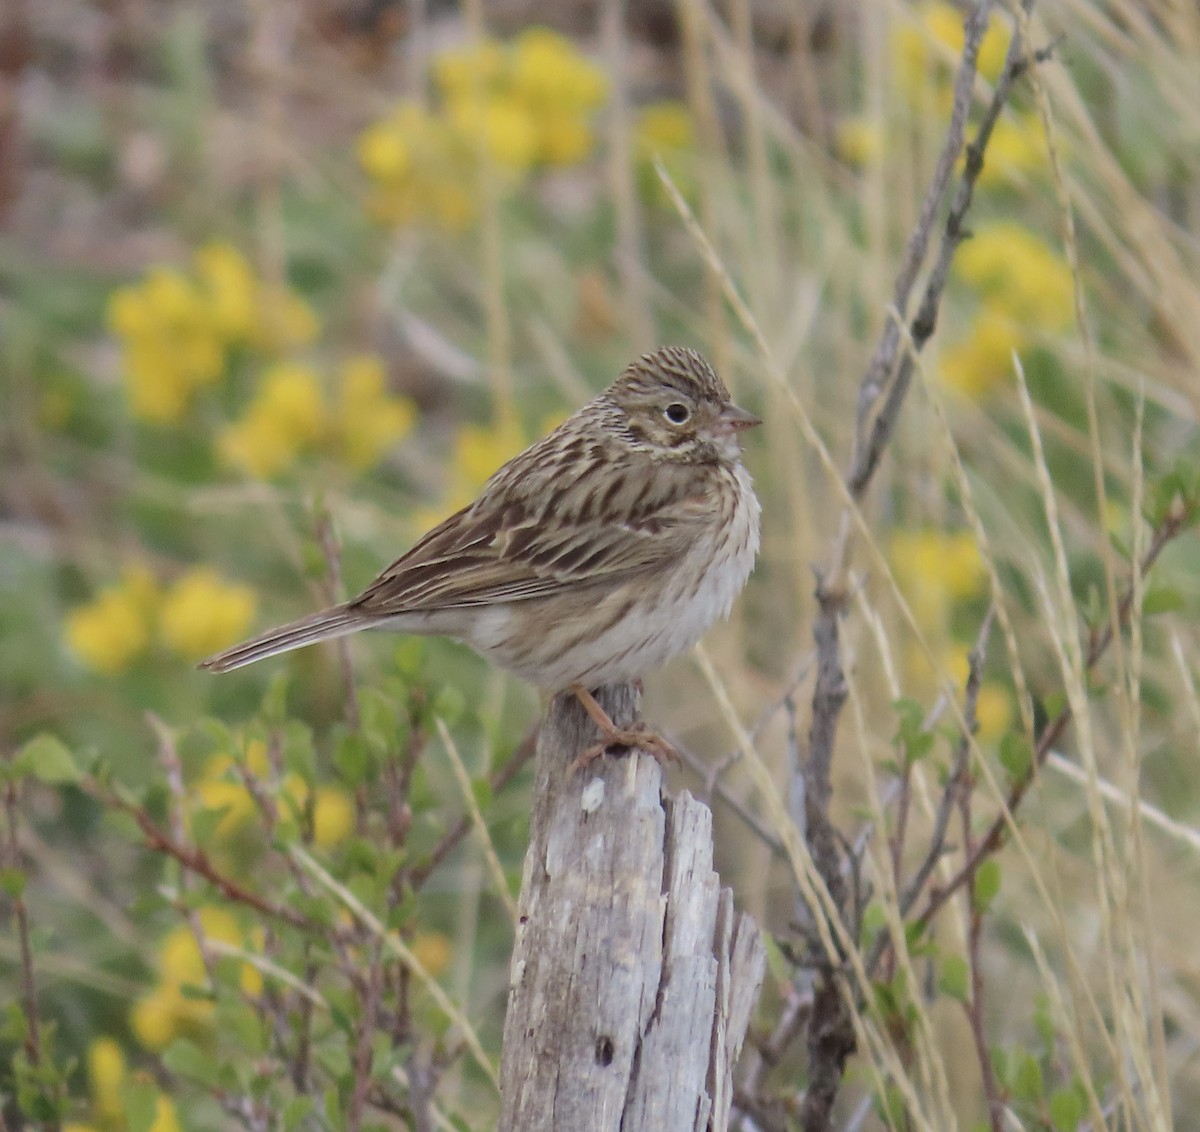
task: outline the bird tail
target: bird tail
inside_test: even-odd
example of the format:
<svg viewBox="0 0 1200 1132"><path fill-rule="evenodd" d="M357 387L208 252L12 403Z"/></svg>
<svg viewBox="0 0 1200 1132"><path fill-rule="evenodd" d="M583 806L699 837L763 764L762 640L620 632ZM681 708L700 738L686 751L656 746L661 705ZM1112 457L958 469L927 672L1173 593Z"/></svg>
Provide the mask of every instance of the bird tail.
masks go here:
<svg viewBox="0 0 1200 1132"><path fill-rule="evenodd" d="M199 668L215 672L231 671L265 658L321 641L335 638L357 631L369 624L360 613L352 612L348 604L342 604L275 628L207 659L199 664Z"/></svg>

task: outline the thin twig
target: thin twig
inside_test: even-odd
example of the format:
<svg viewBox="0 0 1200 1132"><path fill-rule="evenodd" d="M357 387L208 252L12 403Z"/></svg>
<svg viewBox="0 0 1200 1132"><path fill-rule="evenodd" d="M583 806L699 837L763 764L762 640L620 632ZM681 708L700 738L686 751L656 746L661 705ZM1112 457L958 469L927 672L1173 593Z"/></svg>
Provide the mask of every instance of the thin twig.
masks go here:
<svg viewBox="0 0 1200 1132"><path fill-rule="evenodd" d="M422 887L432 873L453 850L473 826L470 814L463 813L450 827L423 861L413 867L408 878L411 888L415 891ZM504 788L533 756L536 746L537 731L536 726L527 734L508 761L494 772L489 779L489 789L493 794Z"/></svg>
<svg viewBox="0 0 1200 1132"><path fill-rule="evenodd" d="M883 338L895 338L889 354L881 343L880 353L897 367L884 403L871 424L870 436L856 453L846 483L855 499L860 499L871 482L897 422L914 373L916 357L935 332L941 299L948 281L950 268L959 244L970 235L965 225L978 179L983 170L985 152L1013 86L1030 65L1019 30L1014 30L1003 68L986 111L970 144L966 148L966 161L945 221L936 259L916 313L907 329L912 345L901 352L897 364L895 359L900 343L905 307L895 305ZM965 70L973 20L988 3L983 0L968 21L963 56ZM1053 46L1032 54L1033 63L1043 62L1052 54ZM962 70L955 95L957 107L962 88ZM870 366L862 387L875 380ZM1022 7L1028 12L1034 0L1023 0ZM973 76L974 57L970 65Z"/></svg>
<svg viewBox="0 0 1200 1132"><path fill-rule="evenodd" d="M997 608L992 604L985 615L974 645L968 657L969 670L964 692L963 719L967 728L959 736L951 769L936 813L928 850L909 883L900 896L899 905L901 916L906 915L918 898L944 851L946 835L954 807L955 797L967 773L971 749L970 735L977 726L977 705L990 632ZM872 964L868 963L868 970L872 970Z"/></svg>
<svg viewBox="0 0 1200 1132"><path fill-rule="evenodd" d="M966 22L962 62L956 81L951 118L943 146L893 286L892 307L897 312L907 311L912 289L927 254L937 214L963 145L966 123L972 100L978 50L988 26L990 15L990 0L976 6ZM900 323L889 318L859 388L855 433L855 449L847 481L857 496L863 491L879 458L866 444L868 423L893 374L901 342Z"/></svg>
<svg viewBox="0 0 1200 1132"><path fill-rule="evenodd" d="M970 981L969 999L963 1004L968 1020L980 1072L982 1088L992 1132L1003 1132L1003 1107L999 1094L988 1041L984 1010L984 977L980 944L981 944L984 910L978 906L976 898L977 875L973 874L968 881L969 919L967 939L967 959ZM964 846L969 855L973 847L971 810L972 794L970 775L956 791Z"/></svg>
<svg viewBox="0 0 1200 1132"><path fill-rule="evenodd" d="M341 555L331 514L322 506L316 521L316 533L326 565L326 595L330 605L343 601L344 590L341 569ZM347 722L353 731L359 731L360 717L354 672L348 637L343 635L336 641L345 697Z"/></svg>
<svg viewBox="0 0 1200 1132"><path fill-rule="evenodd" d="M21 965L22 992L26 1025L24 1048L31 1066L37 1069L42 1059L42 1040L37 1005L37 987L27 906L22 893L11 897L14 916L16 923ZM10 781L4 784L3 792L6 823L5 865L10 869L19 869L21 856L17 831L18 819L18 784Z"/></svg>
<svg viewBox="0 0 1200 1132"><path fill-rule="evenodd" d="M1024 60L1020 35L1014 31L1005 66L984 119L967 151L967 159L942 234L937 259L910 330L914 348L898 354L911 291L933 235L935 218L963 143L967 116L971 107L979 49L990 19L990 0L979 0L965 20L963 46L946 142L896 281L892 314L860 387L855 447L845 485L854 504L863 498L892 435L911 382L914 355L932 335L952 256L966 233L964 223L992 130ZM830 567L817 573L816 596L818 612L813 631L817 649L817 675L813 692L808 756L801 771L804 796L805 836L811 856L836 907L845 915L846 891L839 841L829 813L832 765L839 719L847 694L843 669L839 625L846 603L845 568L851 526L846 512L833 545ZM827 1130L846 1064L856 1044L849 1002L837 984L836 955L828 955L814 985L813 1011L807 1033L809 1081L801 1109L800 1124L808 1132Z"/></svg>
<svg viewBox="0 0 1200 1132"><path fill-rule="evenodd" d="M93 781L85 781L84 787L106 806L131 816L139 827L148 848L163 853L175 860L185 869L203 878L229 900L254 909L264 915L327 938L337 930L315 923L290 907L274 904L219 872L202 850L178 843L155 823L145 809L112 791L101 788Z"/></svg>
<svg viewBox="0 0 1200 1132"><path fill-rule="evenodd" d="M347 1128L352 1132L358 1132L361 1125L363 1112L371 1086L371 1071L373 1059L373 1044L382 991L383 966L382 943L377 941L371 949L371 959L367 984L367 992L362 1004L362 1011L356 1025L356 1034L353 1061L353 1090L347 1110Z"/></svg>
<svg viewBox="0 0 1200 1132"><path fill-rule="evenodd" d="M1000 811L960 868L946 884L931 893L924 907L913 923L913 931L922 931L953 894L963 887L985 859L995 854L1004 843L1010 822L1041 767L1061 738L1074 716L1068 703L1043 729L1038 737L1029 771L1012 785ZM1168 544L1190 524L1192 517L1188 511L1182 509L1169 515L1155 532L1140 565L1140 575L1145 576ZM1101 626L1092 630L1084 657L1084 673L1091 672L1110 646L1113 639L1112 623L1107 621ZM1134 598L1134 591L1131 585L1126 588L1119 603L1118 615L1121 626L1128 622Z"/></svg>

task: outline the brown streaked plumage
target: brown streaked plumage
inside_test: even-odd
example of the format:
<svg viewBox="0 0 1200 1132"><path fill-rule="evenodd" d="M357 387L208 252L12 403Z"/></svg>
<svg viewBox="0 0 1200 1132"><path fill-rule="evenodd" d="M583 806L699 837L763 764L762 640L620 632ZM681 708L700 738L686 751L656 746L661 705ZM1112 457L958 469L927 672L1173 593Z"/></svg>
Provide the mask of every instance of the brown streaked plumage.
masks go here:
<svg viewBox="0 0 1200 1132"><path fill-rule="evenodd" d="M297 647L371 627L455 637L529 682L553 692L639 678L692 646L709 626L726 614L751 571L759 543L759 506L740 456L739 432L760 422L733 404L724 385L701 356L688 348L663 347L633 362L611 387L491 476L476 501L435 527L354 599L258 636L203 662L202 669L227 671ZM605 738L644 747L661 757L653 742L611 728Z"/></svg>

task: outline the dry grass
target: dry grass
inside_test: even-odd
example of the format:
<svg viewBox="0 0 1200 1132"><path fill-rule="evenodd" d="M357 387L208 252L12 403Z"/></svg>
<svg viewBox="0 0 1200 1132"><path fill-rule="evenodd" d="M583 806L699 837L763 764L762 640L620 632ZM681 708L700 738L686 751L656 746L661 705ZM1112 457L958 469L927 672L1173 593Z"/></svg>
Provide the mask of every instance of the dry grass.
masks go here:
<svg viewBox="0 0 1200 1132"><path fill-rule="evenodd" d="M562 10L563 20L613 68L604 164L554 179L523 215L488 178L478 239L439 245L411 231L364 239L353 208L323 220L330 203L356 190L347 154L355 132L399 91L422 91L432 46L506 26L511 14L475 0L460 17L425 16L381 52L383 25L362 33L316 4L129 5L124 17L59 0L33 10L34 42L75 54L73 67L36 63L26 127L32 154L0 248L15 266L0 276L0 325L68 338L67 358L99 388L117 378L94 293L55 328L47 278L113 276L175 258L215 227L244 233L265 276L284 279L290 261L316 264L331 338L381 347L397 384L420 400L429 427L370 484L309 478L277 485L182 482L151 464L127 420L99 452L75 436L38 431L38 350L7 334L14 457L0 493L0 543L73 582L105 580L124 549L151 544L168 570L189 554L240 567L259 578L304 576L312 492L338 520L351 572L391 555L414 536L413 502L444 487L446 440L471 415L500 431L526 429L600 385L627 354L666 338L698 344L767 423L748 453L768 517L760 568L731 622L650 685L646 711L710 768L730 750L738 757L687 784L714 794L722 874L777 940L758 1022L764 1039L811 989L812 973L789 962L803 903L826 953L840 956L858 1044L835 1115L837 1128L889 1127L870 1097L891 1088L906 1114L890 1127L986 1127L985 1074L1009 1111L993 1127L1053 1127L1055 1090L1078 1090L1083 1128L1200 1128L1195 939L1200 933L1196 786L1200 575L1194 534L1170 546L1147 580L1134 567L1150 544L1142 511L1175 460L1197 461L1200 352L1200 17L1184 6L1054 0L1035 4L1026 39L1056 51L1023 80L1016 97L1049 148L1035 170L980 193L968 223L979 231L1003 216L1039 234L1070 267L1074 320L1014 356L1009 377L973 400L946 388L940 358L973 331L979 296L955 275L880 474L860 506L845 491L859 383L892 304L892 282L946 129L944 108L906 96L894 37L920 27L912 6L888 0L778 12L743 0L722 9L679 0L676 38L658 46L620 21L616 0ZM423 800L439 815L469 813L473 839L437 873L435 917L454 943L451 973L425 982L434 1014L471 1052L442 1078L433 1118L488 1109L505 975L496 929L510 909L522 793L508 790L480 808L470 786L514 744L536 707L532 696L441 651L432 666L470 689L475 715L426 754ZM1000 892L976 923L964 888L920 940L906 939L900 896L928 841L964 713L963 676L946 658L971 646L989 604L997 613L984 672L1009 695L1011 729L1029 741L1065 701L1072 723L1014 814L995 735L972 740L966 829L954 823L931 885L947 884L963 863L966 837L1004 820ZM796 771L811 720L813 572L836 555L850 591L841 644L848 691L834 762L834 818L852 846L891 957L879 968L871 935L841 921L797 824ZM664 84L687 96L700 131L695 178L669 211L639 195L630 110ZM983 560L978 590L931 623L894 560L895 531L968 530ZM107 744L137 743L140 710L109 688L79 684L0 702L6 748L47 724L85 735L99 717ZM117 887L52 847L69 819L57 810L24 836L28 856L49 845L36 899L90 908L111 940L137 883L133 863ZM57 946L37 962L45 988L90 984L107 1003L67 1033L81 1044L131 991L104 966L118 945L88 943L83 961ZM901 787L895 744L897 699L911 698L948 734ZM806 1081L802 1038L756 1079L757 1096L797 1102ZM1043 1084L980 1065L979 1030L993 1049L1030 1052ZM840 160L830 138L853 115L878 142L861 167ZM1133 590L1130 625L1089 670L1088 627L1116 623L1125 587ZM965 959L981 1004L975 1017L939 985L951 958ZM67 169L60 133L77 128L83 164L99 149L109 173L98 178ZM298 847L297 867L352 910L358 898ZM1179 593L1181 609L1142 616L1162 577ZM879 1008L878 977L904 979L900 1014ZM589 324L581 276L599 277L600 330ZM187 537L146 537L154 512L170 512ZM579 234L570 221L598 200L612 220ZM80 62L93 34L107 39L101 78ZM89 82L98 84L98 124L74 120ZM903 791L907 825L899 873L891 844ZM36 601L56 621L69 594L50 585ZM186 685L173 725L207 706ZM374 947L407 947L368 915ZM4 944L5 979L17 977L16 947ZM387 241L368 268L353 254ZM991 90L978 78L976 115Z"/></svg>

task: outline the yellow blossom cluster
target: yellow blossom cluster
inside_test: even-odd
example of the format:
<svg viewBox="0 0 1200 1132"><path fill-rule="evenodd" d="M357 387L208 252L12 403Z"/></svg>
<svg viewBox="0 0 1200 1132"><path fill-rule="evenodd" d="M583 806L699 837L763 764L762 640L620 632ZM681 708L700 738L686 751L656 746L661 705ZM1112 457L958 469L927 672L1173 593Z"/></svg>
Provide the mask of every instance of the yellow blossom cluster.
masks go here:
<svg viewBox="0 0 1200 1132"><path fill-rule="evenodd" d="M215 1008L212 999L191 994L189 989L207 986L208 975L197 934L186 924L170 930L160 943L158 954L158 981L150 993L134 1003L130 1015L130 1025L135 1036L146 1049L160 1050L178 1036L202 1037L207 1033ZM210 906L199 909L196 915L202 937L245 951L261 945L261 938L246 938L232 913L222 907ZM243 962L240 973L240 989L246 996L259 996L263 988L262 974L253 964Z"/></svg>
<svg viewBox="0 0 1200 1132"><path fill-rule="evenodd" d="M1074 283L1066 260L1025 227L1013 222L1000 222L980 229L958 252L956 267L958 275L975 289L981 298L980 306L969 335L943 352L939 368L942 379L951 387L970 398L980 398L1012 375L1012 353L1024 349L1038 335L1066 329L1074 318Z"/></svg>
<svg viewBox="0 0 1200 1132"><path fill-rule="evenodd" d="M695 172L689 158L696 148L697 135L694 117L686 104L675 100L666 100L648 104L640 108L634 121L633 142L639 189L642 195L654 202L665 203L668 199L655 166L660 161L672 182L686 199L695 195Z"/></svg>
<svg viewBox="0 0 1200 1132"><path fill-rule="evenodd" d="M964 43L964 12L947 0L927 0L905 10L904 22L897 26L891 37L892 58L899 90L912 103L921 108L929 108L941 114L948 114L952 104L954 76ZM1001 21L992 19L982 41L977 62L978 74L993 83L1001 74L1009 40Z"/></svg>
<svg viewBox="0 0 1200 1132"><path fill-rule="evenodd" d="M985 187L1017 182L1047 168L1047 153L1041 121L1035 112L1003 116L996 124L988 144L978 184ZM838 122L835 129L835 147L838 155L848 164L859 168L881 159L884 151L884 127L882 121L847 115Z"/></svg>
<svg viewBox="0 0 1200 1132"><path fill-rule="evenodd" d="M422 530L427 529L473 501L490 476L527 446L531 439L518 428L493 425L467 424L460 429L455 438L449 463L450 488L437 507L418 512L415 517ZM550 414L541 419L536 435L540 436L550 431L566 418L560 414Z"/></svg>
<svg viewBox="0 0 1200 1132"><path fill-rule="evenodd" d="M273 353L309 343L317 336L318 321L310 306L294 292L260 281L243 255L229 243L211 243L196 252L190 273L167 267L152 267L139 282L115 290L108 303L108 325L121 341L124 375L135 417L158 425L180 422L197 391L221 382L232 350L247 347Z"/></svg>
<svg viewBox="0 0 1200 1132"><path fill-rule="evenodd" d="M267 793L275 797L280 805L279 820L294 821L307 811L311 792L313 844L324 849L334 848L353 832L355 820L354 801L347 792L336 786L323 785L310 792L308 784L296 773L285 774L277 789L266 787ZM234 759L226 754L219 754L209 760L200 779L192 788L191 797L195 811L223 811L212 834L218 842L231 839L261 819L257 803L247 788ZM266 743L256 739L247 744L244 762L245 769L258 781L269 785L272 775Z"/></svg>
<svg viewBox="0 0 1200 1132"><path fill-rule="evenodd" d="M99 1037L89 1044L86 1061L88 1086L90 1097L90 1123L65 1123L62 1132L123 1132L128 1126L125 1094L130 1083L144 1077L145 1083L150 1084L149 1075L129 1073L123 1048L110 1037ZM156 1093L154 1118L148 1127L148 1132L180 1132L181 1126L173 1102L166 1094Z"/></svg>
<svg viewBox="0 0 1200 1132"><path fill-rule="evenodd" d="M958 604L978 597L984 590L987 575L975 539L968 531L948 532L932 528L894 531L888 549L888 559L898 584L927 639L936 650L944 644L941 667L962 688L968 673L967 648L959 643L948 643L946 634L951 613ZM1010 693L996 682L984 682L977 698L976 711L981 742L993 742L1008 728L1013 713ZM935 675L923 650L913 643L904 656L907 684L932 689Z"/></svg>
<svg viewBox="0 0 1200 1132"><path fill-rule="evenodd" d="M474 181L480 151L516 184L535 166L573 166L588 157L596 144L591 117L607 98L608 84L604 72L579 52L570 40L546 28L534 26L505 45L489 38L477 45L442 53L433 64L439 106L432 110L410 101L399 104L389 115L368 127L358 138L358 159L372 186L367 209L382 223L430 222L450 231L463 230L476 216Z"/></svg>
<svg viewBox="0 0 1200 1132"><path fill-rule="evenodd" d="M980 593L986 575L975 539L968 531L950 533L932 528L912 530L898 530L891 536L888 559L897 582L911 608L918 624L926 630L943 626L955 603L971 599Z"/></svg>
<svg viewBox="0 0 1200 1132"><path fill-rule="evenodd" d="M326 402L319 373L309 365L293 362L275 363L262 374L257 393L240 419L226 426L218 438L218 450L223 460L251 475L266 479L286 471L301 455L318 450L330 452L354 470L362 471L376 463L392 443L411 432L417 412L410 401L387 392L384 364L374 355L358 355L345 360L337 370L337 391L332 405Z"/></svg>
<svg viewBox="0 0 1200 1132"><path fill-rule="evenodd" d="M102 590L89 602L72 610L66 619L65 634L68 645L86 666L106 676L122 672L148 651L156 639L183 659L196 660L233 642L246 631L257 605L252 591L246 587L225 582L212 569L192 569L164 590L146 567L133 566L126 569L119 582Z"/></svg>
<svg viewBox="0 0 1200 1132"><path fill-rule="evenodd" d="M964 40L964 10L943 0L931 0L903 9L902 21L891 35L891 55L897 86L906 104L922 114L948 115L952 104L954 79ZM1034 111L1008 112L994 125L978 184L987 185L1017 181L1046 167L1047 153L1040 119ZM883 119L848 116L836 123L835 144L839 156L850 165L863 166L882 158L887 124ZM1009 40L1002 21L992 19L983 39L978 59L978 74L992 83L1000 76Z"/></svg>

